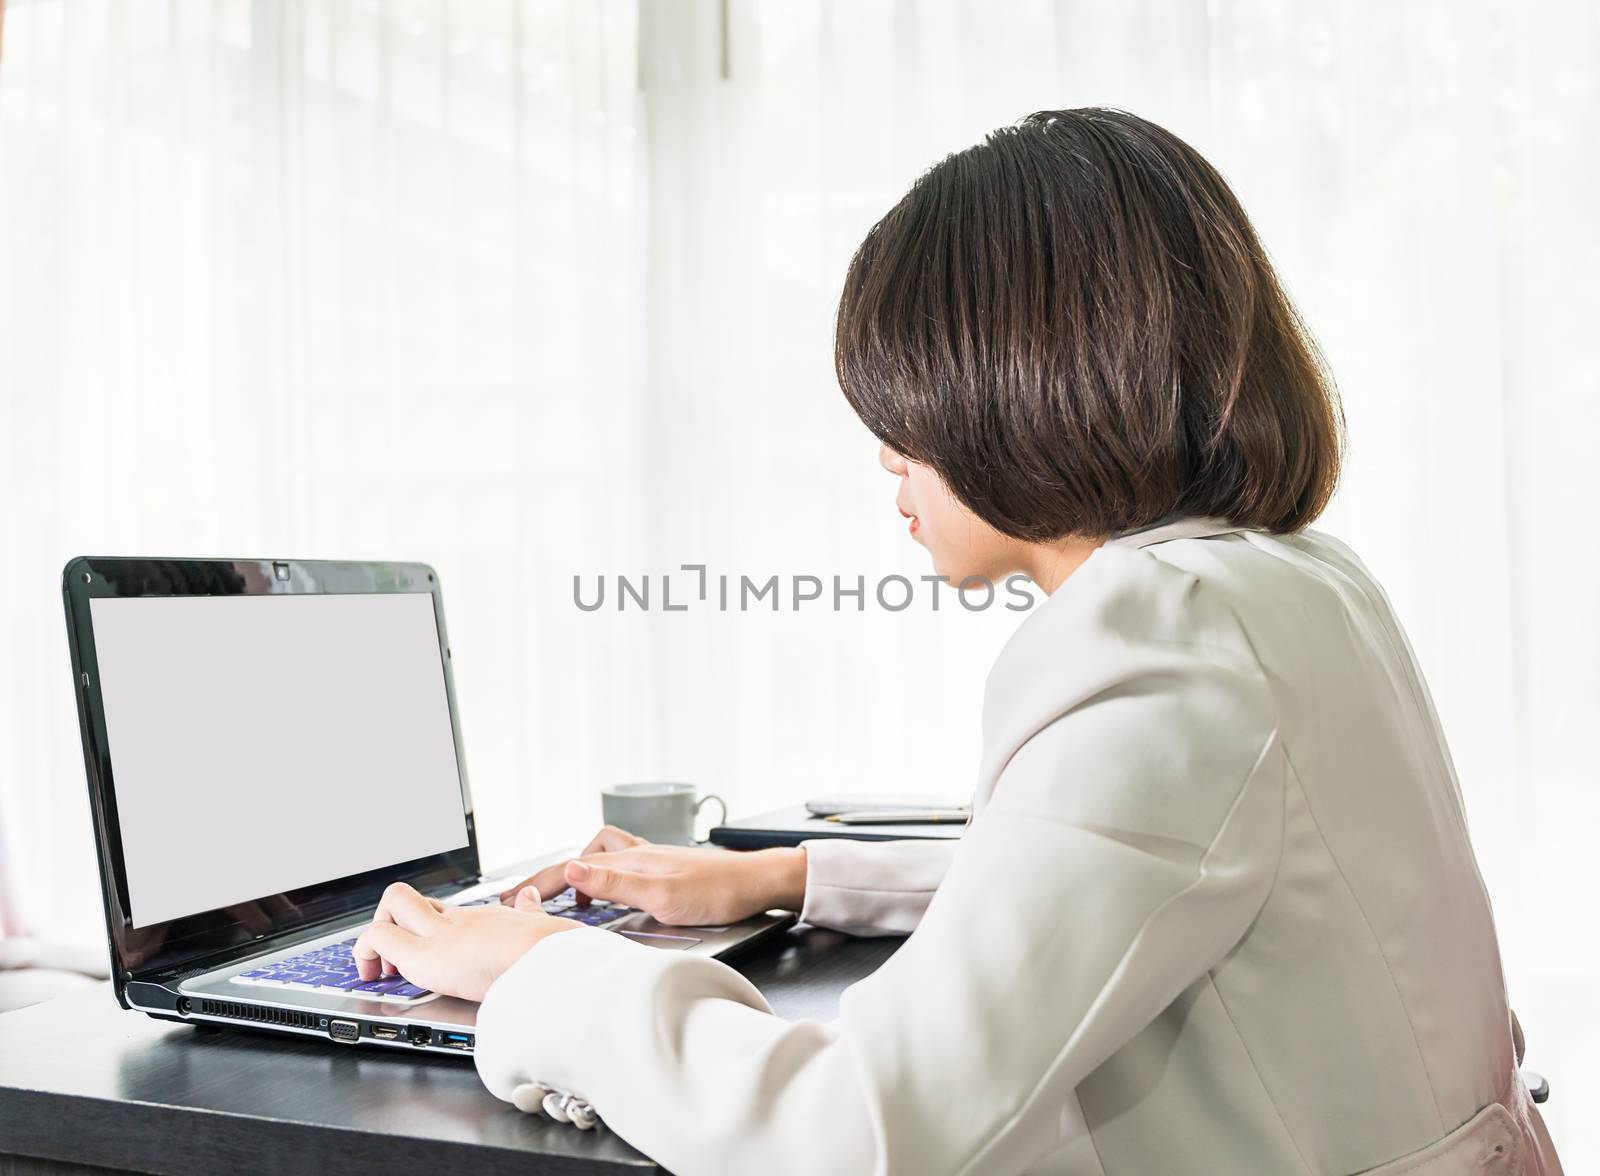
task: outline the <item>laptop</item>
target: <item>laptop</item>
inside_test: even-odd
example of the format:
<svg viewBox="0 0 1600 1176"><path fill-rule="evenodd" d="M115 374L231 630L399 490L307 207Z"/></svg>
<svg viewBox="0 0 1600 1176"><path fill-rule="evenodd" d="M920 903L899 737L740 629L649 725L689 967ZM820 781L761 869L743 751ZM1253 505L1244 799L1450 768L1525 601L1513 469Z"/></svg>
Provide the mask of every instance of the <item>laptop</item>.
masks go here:
<svg viewBox="0 0 1600 1176"><path fill-rule="evenodd" d="M63 571L63 594L116 996L121 1006L167 1020L244 1026L353 1044L464 1055L473 1052L476 1003L427 991L397 976L362 982L349 952L388 884L401 880L446 903L490 902L526 873L485 876L480 867L439 578L421 563L97 558L79 557ZM546 909L660 949L723 956L784 928L794 917L771 913L726 926L690 928L660 924L643 912L601 903L579 906L570 891L546 903Z"/></svg>

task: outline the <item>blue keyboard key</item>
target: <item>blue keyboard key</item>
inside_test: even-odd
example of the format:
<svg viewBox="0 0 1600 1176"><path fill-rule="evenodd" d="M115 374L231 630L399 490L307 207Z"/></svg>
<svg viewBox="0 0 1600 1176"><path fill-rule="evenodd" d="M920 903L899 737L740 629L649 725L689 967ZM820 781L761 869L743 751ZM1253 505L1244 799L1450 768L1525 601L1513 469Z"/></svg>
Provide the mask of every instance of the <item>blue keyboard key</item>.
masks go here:
<svg viewBox="0 0 1600 1176"><path fill-rule="evenodd" d="M314 976L306 982L320 987L325 986L333 986L343 979L341 976L327 973L322 973Z"/></svg>
<svg viewBox="0 0 1600 1176"><path fill-rule="evenodd" d="M404 984L405 981L395 978L381 979L364 983L351 990L357 992L363 992L386 993Z"/></svg>
<svg viewBox="0 0 1600 1176"><path fill-rule="evenodd" d="M269 976L269 970L265 969L256 969L239 974L247 978L261 978Z"/></svg>
<svg viewBox="0 0 1600 1176"><path fill-rule="evenodd" d="M389 994L410 999L427 994L429 990L407 983L394 988Z"/></svg>
<svg viewBox="0 0 1600 1176"><path fill-rule="evenodd" d="M329 983L323 986L336 989L353 989L369 982L363 981L357 974L345 977L341 977Z"/></svg>

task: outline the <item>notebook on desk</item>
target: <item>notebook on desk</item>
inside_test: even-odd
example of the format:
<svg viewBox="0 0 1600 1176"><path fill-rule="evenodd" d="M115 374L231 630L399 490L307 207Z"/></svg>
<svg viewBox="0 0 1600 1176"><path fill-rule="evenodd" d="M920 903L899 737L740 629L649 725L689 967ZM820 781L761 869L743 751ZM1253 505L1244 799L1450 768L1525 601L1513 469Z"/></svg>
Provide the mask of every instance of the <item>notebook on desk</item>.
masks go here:
<svg viewBox="0 0 1600 1176"><path fill-rule="evenodd" d="M778 846L794 846L811 839L837 837L865 840L949 839L961 837L965 825L950 823L923 823L855 825L843 824L812 815L804 805L793 805L718 825L711 830L709 836L711 843L732 849L754 849Z"/></svg>

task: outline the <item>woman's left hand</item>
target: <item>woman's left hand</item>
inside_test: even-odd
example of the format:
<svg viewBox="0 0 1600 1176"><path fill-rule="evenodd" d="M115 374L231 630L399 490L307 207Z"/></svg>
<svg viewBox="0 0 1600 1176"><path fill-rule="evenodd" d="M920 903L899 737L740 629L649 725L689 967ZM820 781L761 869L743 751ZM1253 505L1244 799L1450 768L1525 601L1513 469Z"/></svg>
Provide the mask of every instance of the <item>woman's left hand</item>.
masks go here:
<svg viewBox="0 0 1600 1176"><path fill-rule="evenodd" d="M371 924L352 948L360 976L367 981L396 971L411 983L435 992L481 1001L494 981L543 938L560 932L592 930L580 924L544 913L535 893L519 895L515 905L449 906L426 897L407 884L397 882L386 889Z"/></svg>

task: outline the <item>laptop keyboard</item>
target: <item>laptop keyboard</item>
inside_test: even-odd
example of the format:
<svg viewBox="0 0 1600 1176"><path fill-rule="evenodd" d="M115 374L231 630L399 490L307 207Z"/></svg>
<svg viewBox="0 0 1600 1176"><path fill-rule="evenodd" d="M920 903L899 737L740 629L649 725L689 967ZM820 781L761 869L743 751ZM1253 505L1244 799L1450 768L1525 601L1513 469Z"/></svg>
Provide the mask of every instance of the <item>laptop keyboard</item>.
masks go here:
<svg viewBox="0 0 1600 1176"><path fill-rule="evenodd" d="M550 914L575 920L593 926L602 925L629 914L635 913L634 909L618 904L611 904L599 899L591 899L589 906L584 908L576 907L576 897L573 889L569 888L541 904L545 911ZM498 898L489 898L467 905L477 905L498 901Z"/></svg>
<svg viewBox="0 0 1600 1176"><path fill-rule="evenodd" d="M351 951L357 939L351 938L244 972L232 978L235 982L304 990L338 991L367 998L398 1002L414 1001L429 994L428 990L411 984L400 976L384 976L371 981L362 981Z"/></svg>
<svg viewBox="0 0 1600 1176"><path fill-rule="evenodd" d="M306 952L243 972L231 978L236 983L306 991L338 993L394 1003L410 1003L432 995L430 991L410 983L401 976L383 976L371 981L363 981L358 974L352 950L357 940L353 937L342 941L324 945ZM632 913L632 909L595 900L587 907L577 907L574 893L570 888L543 903L546 913L598 927ZM496 895L461 905L485 905L500 901Z"/></svg>

